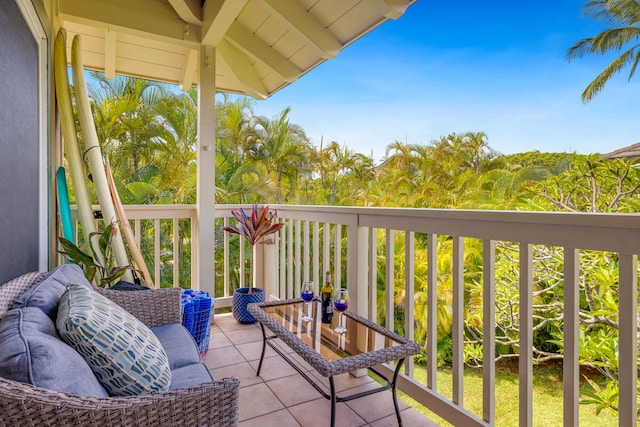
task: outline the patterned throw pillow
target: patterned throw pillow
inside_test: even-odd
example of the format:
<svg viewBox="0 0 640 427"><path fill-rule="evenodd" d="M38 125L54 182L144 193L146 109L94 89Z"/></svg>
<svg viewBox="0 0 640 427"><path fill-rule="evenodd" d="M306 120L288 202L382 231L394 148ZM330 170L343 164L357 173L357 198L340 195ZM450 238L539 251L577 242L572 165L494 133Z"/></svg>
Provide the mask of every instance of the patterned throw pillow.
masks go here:
<svg viewBox="0 0 640 427"><path fill-rule="evenodd" d="M166 353L157 338L149 328L121 307L93 290L78 284L70 283L60 300L56 325L61 338L82 355L108 393L113 396L118 395L123 396L167 391L171 382L171 371Z"/></svg>

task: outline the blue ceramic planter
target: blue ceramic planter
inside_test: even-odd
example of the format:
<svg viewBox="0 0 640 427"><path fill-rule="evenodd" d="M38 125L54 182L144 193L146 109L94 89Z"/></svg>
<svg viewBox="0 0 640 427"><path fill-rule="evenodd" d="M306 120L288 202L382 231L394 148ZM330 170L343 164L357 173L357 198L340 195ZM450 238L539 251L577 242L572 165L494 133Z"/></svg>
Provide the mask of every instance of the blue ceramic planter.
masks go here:
<svg viewBox="0 0 640 427"><path fill-rule="evenodd" d="M248 312L247 305L251 303L257 303L264 302L265 298L265 293L263 289L257 288L253 288L253 293L248 293L250 289L246 287L244 288L239 288L234 291L232 299L232 311L235 319L240 323L247 324L255 323L256 319Z"/></svg>

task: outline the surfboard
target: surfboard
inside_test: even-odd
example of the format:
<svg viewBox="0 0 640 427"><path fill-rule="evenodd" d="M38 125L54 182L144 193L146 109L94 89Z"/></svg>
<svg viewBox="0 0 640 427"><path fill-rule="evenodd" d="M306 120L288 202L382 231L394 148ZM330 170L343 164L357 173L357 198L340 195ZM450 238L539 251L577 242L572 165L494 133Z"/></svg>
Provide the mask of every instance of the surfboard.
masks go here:
<svg viewBox="0 0 640 427"><path fill-rule="evenodd" d="M64 30L60 30L56 37L54 45L54 66L56 97L60 116L61 129L64 141L64 146L69 167L70 176L75 196L79 219L86 244L85 250L91 254L89 245L95 250L98 261L104 264L104 256L100 251L98 241L99 237L94 219L92 206L78 142L74 117L67 69L66 46L66 35Z"/></svg>
<svg viewBox="0 0 640 427"><path fill-rule="evenodd" d="M105 223L113 225L113 233L111 243L116 265L120 267L129 266L129 260L118 223L118 219L108 183L100 145L98 139L92 112L90 106L89 98L84 73L84 68L81 53L81 43L80 36L76 35L72 41L71 56L72 73L74 86L74 91L80 127L83 136L85 152L84 154L93 180L94 186ZM134 282L133 274L127 269L123 277L127 282Z"/></svg>
<svg viewBox="0 0 640 427"><path fill-rule="evenodd" d="M125 210L118 193L115 183L112 171L108 157L105 158L107 179L110 192L116 211L121 229L123 233L132 258L138 271L140 272L142 279L148 287L158 287L153 281L140 249L137 244L134 234L130 226Z"/></svg>
<svg viewBox="0 0 640 427"><path fill-rule="evenodd" d="M75 243L75 238L73 230L67 185L66 178L66 173L64 167L60 166L56 173L56 186L60 219L63 237L73 243Z"/></svg>

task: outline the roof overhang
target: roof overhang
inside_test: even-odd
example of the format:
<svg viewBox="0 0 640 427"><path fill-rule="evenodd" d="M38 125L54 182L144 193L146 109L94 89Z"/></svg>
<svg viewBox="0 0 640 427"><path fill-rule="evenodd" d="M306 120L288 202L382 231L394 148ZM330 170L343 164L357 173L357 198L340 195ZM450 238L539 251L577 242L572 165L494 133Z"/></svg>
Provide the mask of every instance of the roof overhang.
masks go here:
<svg viewBox="0 0 640 427"><path fill-rule="evenodd" d="M246 94L258 99L264 99L297 79L324 61L334 57L344 48L389 19L398 19L416 0L206 0L60 0L59 14L62 27L66 29L69 48L74 34L81 34L83 57L86 68L103 71L110 79L119 74L178 84L185 90L197 84L201 46L213 46L216 53L216 86L219 91Z"/></svg>

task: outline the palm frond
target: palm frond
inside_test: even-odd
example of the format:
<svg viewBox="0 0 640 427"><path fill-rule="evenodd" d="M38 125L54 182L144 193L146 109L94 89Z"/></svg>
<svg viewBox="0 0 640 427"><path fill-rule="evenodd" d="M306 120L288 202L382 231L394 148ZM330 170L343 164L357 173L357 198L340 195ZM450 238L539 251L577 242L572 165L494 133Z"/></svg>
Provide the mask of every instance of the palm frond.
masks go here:
<svg viewBox="0 0 640 427"><path fill-rule="evenodd" d="M635 47L628 50L610 64L590 83L582 94L582 98L583 102L588 102L603 89L606 84L610 79L630 62L634 60Z"/></svg>

